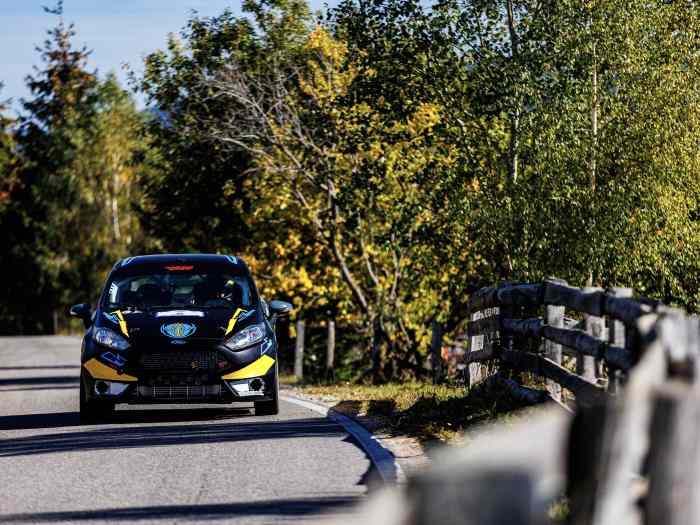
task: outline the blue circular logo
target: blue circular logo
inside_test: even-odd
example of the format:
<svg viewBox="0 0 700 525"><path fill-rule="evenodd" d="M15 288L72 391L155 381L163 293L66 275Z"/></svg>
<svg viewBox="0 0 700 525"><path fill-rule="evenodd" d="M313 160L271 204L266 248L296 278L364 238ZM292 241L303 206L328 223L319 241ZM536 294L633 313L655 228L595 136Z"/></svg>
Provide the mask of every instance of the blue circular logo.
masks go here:
<svg viewBox="0 0 700 525"><path fill-rule="evenodd" d="M166 336L175 339L182 339L186 338L190 336L196 331L196 326L193 324L185 323L181 323L176 323L166 324L161 326L161 333Z"/></svg>

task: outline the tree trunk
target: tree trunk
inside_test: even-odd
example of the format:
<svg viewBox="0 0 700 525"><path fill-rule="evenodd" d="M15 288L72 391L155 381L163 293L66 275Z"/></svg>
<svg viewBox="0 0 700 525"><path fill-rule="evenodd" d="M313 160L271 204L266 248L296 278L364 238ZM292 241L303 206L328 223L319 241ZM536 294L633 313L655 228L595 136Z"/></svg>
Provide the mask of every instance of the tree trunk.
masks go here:
<svg viewBox="0 0 700 525"><path fill-rule="evenodd" d="M383 334L379 316L375 316L372 322L372 349L371 353L372 365L372 375L373 383L376 384L380 383L382 379L381 374L381 349Z"/></svg>
<svg viewBox="0 0 700 525"><path fill-rule="evenodd" d="M591 101L591 142L590 159L589 186L591 203L589 216L592 223L591 232L594 233L595 221L595 198L597 179L597 155L598 133L598 89L597 66L596 44L594 40L592 46ZM588 271L586 286L592 287L594 283L594 272L591 266ZM594 249L595 239L590 239L589 243L592 249ZM595 260L595 254L591 252L591 261Z"/></svg>
<svg viewBox="0 0 700 525"><path fill-rule="evenodd" d="M111 202L111 208L113 231L114 240L118 242L121 238L121 235L119 219L119 215L118 192L119 192L118 175L116 171L113 175L113 184Z"/></svg>
<svg viewBox="0 0 700 525"><path fill-rule="evenodd" d="M511 186L517 183L519 168L519 145L520 123L520 102L517 94L518 86L513 87L515 92L514 111L510 121L509 160L509 168L508 185ZM507 0L506 4L508 20L508 25L511 43L511 57L513 60L517 59L519 52L519 43L515 23L512 0Z"/></svg>

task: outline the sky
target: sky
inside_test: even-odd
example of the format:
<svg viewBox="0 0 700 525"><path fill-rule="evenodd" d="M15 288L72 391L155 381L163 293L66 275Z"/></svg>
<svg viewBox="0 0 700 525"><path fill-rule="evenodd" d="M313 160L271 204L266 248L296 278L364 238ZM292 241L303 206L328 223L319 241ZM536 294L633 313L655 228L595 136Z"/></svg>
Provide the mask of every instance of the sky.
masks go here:
<svg viewBox="0 0 700 525"><path fill-rule="evenodd" d="M126 63L137 71L141 71L142 56L154 50L165 47L167 33L177 32L185 25L191 10L196 10L200 16L215 16L228 7L236 14L240 14L241 0L64 0L64 17L67 22L75 22L77 34L74 40L75 47L87 46L92 52L89 63L91 69L96 68L102 77L112 70L116 74L125 87L127 74L122 66ZM46 30L55 25L56 17L43 12L42 5L55 6L55 0L0 0L0 81L4 86L0 93L0 100L12 98L14 111L19 110L19 98L30 96L25 86L25 77L33 71L33 66L39 64L39 56L34 47L43 45L46 35ZM321 9L325 2L321 0L311 0L312 9Z"/></svg>

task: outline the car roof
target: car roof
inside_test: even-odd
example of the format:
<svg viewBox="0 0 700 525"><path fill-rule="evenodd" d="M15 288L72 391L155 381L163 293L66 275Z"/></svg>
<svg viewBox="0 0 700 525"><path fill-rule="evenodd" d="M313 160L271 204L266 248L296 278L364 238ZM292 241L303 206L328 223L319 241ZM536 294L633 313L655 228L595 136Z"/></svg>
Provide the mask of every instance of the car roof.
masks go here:
<svg viewBox="0 0 700 525"><path fill-rule="evenodd" d="M160 269L167 265L192 265L199 266L203 268L230 268L234 267L247 273L248 269L245 263L241 258L232 255L190 253L186 254L162 254L140 255L129 257L122 259L115 264L113 271L118 273L142 270L151 270Z"/></svg>

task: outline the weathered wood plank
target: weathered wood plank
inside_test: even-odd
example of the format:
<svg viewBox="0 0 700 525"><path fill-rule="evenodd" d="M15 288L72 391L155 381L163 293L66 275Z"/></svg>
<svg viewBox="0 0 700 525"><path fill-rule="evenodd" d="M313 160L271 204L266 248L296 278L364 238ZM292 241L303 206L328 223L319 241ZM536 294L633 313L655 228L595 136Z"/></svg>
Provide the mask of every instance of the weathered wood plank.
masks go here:
<svg viewBox="0 0 700 525"><path fill-rule="evenodd" d="M631 346L632 339L626 337L626 328L623 322L615 318L611 317L609 321L609 330L607 336L608 344L618 348L629 349ZM621 387L622 379L622 371L613 367L608 367L608 391L611 395L618 393ZM614 298L631 298L634 291L630 288L624 288L614 287L607 291L608 296ZM636 361L637 355L633 355L633 362Z"/></svg>
<svg viewBox="0 0 700 525"><path fill-rule="evenodd" d="M646 504L646 523L652 525L695 525L700 522L700 501L697 496L700 488L700 447L698 443L700 432L700 399L698 386L679 381L673 381L659 387L654 402L648 465L650 482Z"/></svg>
<svg viewBox="0 0 700 525"><path fill-rule="evenodd" d="M565 307L548 303L545 308L545 316L544 321L547 326L558 328L564 328L564 323ZM562 346L550 340L545 340L544 347L545 356L557 365L561 365L563 356ZM562 402L562 396L561 385L550 377L547 383L547 388L553 398L558 402ZM549 279L543 283L544 290L543 296L548 286L566 286L566 282L562 280L557 280Z"/></svg>
<svg viewBox="0 0 700 525"><path fill-rule="evenodd" d="M566 493L569 500L569 518L566 522L570 525L592 525L599 480L598 475L600 468L599 462L605 446L604 437L604 429L608 412L604 404L597 404L589 407L578 407L575 413L570 431L569 438Z"/></svg>
<svg viewBox="0 0 700 525"><path fill-rule="evenodd" d="M574 330L545 326L542 330L542 336L546 338L595 358L600 358L604 357L605 342L600 341L580 330Z"/></svg>
<svg viewBox="0 0 700 525"><path fill-rule="evenodd" d="M577 359L577 374L592 382L596 382L598 374L596 362L602 362L603 356L586 355L584 352L584 355L580 355ZM585 332L591 337L596 340L604 342L605 340L604 334L605 320L603 317L586 314L584 316ZM600 288L587 287L582 290L587 294L602 291ZM605 352L605 345L602 345L602 351Z"/></svg>
<svg viewBox="0 0 700 525"><path fill-rule="evenodd" d="M564 456L570 416L560 409L553 407L507 428L497 427L487 430L469 442L469 447L447 448L437 454L430 469L420 473L408 481L407 500L411 502L411 519L406 522L418 525L461 525L465 524L492 525L500 524L519 525L539 525L544 522L536 517L544 517L551 502L560 495L564 485Z"/></svg>
<svg viewBox="0 0 700 525"><path fill-rule="evenodd" d="M643 342L642 357L631 374L624 390L607 405L603 435L604 445L596 462L598 466L596 473L593 519L585 525L637 525L643 522L635 491L636 476L641 473L649 448L649 432L651 421L653 392L665 380L667 372L666 347L673 341L674 321L657 322L658 316L653 314L641 317L637 324ZM572 523L578 523L572 518Z"/></svg>
<svg viewBox="0 0 700 525"><path fill-rule="evenodd" d="M634 326L637 320L642 316L653 312L655 310L649 305L647 305L631 298L606 294L604 308L604 313L609 316L622 322L629 326Z"/></svg>
<svg viewBox="0 0 700 525"><path fill-rule="evenodd" d="M472 363L477 363L495 359L498 357L498 353L497 349L494 344L491 348L466 353L463 361L467 364Z"/></svg>
<svg viewBox="0 0 700 525"><path fill-rule="evenodd" d="M525 403L533 405L553 401L552 397L547 390L542 390L525 387L514 380L502 377L499 376L499 381L508 392L512 398Z"/></svg>
<svg viewBox="0 0 700 525"><path fill-rule="evenodd" d="M431 340L431 358L432 376L433 384L436 385L441 383L443 378L442 365L442 341L443 337L442 332L442 327L437 320L433 320L431 324L432 335Z"/></svg>
<svg viewBox="0 0 700 525"><path fill-rule="evenodd" d="M486 368L479 363L490 359L483 358L484 354L495 355L499 340L497 331L492 332L479 335L472 335L468 337L468 348L465 357L466 367L464 371L465 386L468 389L482 381L485 377L486 373ZM484 319L489 315L492 321L498 321L499 308L490 308L482 311L473 312L470 317L472 322ZM469 362L469 358L473 353L476 358L474 362Z"/></svg>
<svg viewBox="0 0 700 525"><path fill-rule="evenodd" d="M531 337L541 337L544 323L541 319L513 319L503 318L501 321L502 330L509 333Z"/></svg>
<svg viewBox="0 0 700 525"><path fill-rule="evenodd" d="M502 360L517 369L530 372L550 380L574 393L577 401L583 405L590 405L602 400L604 392L600 387L580 377L547 358L532 353L513 351L503 351L501 355Z"/></svg>
<svg viewBox="0 0 700 525"><path fill-rule="evenodd" d="M578 288L562 283L551 280L547 280L543 285L544 286L543 299L545 304L554 305L561 305L576 311L593 315L600 316L604 315L603 302L605 298L605 293L601 290L597 290L590 292L586 292Z"/></svg>
<svg viewBox="0 0 700 525"><path fill-rule="evenodd" d="M504 306L534 306L542 304L542 285L538 283L536 284L520 284L499 288L497 292L498 304Z"/></svg>
<svg viewBox="0 0 700 525"><path fill-rule="evenodd" d="M488 333L496 332L500 330L500 323L499 316L496 315L470 321L467 325L467 334L470 336L476 336Z"/></svg>
<svg viewBox="0 0 700 525"><path fill-rule="evenodd" d="M496 287L486 287L488 288L483 288L473 293L467 303L467 308L469 313L473 313L485 309L499 306L497 293L498 291Z"/></svg>
<svg viewBox="0 0 700 525"><path fill-rule="evenodd" d="M305 320L299 319L296 324L296 337L295 346L294 369L294 376L299 379L303 379L303 370L305 338Z"/></svg>

